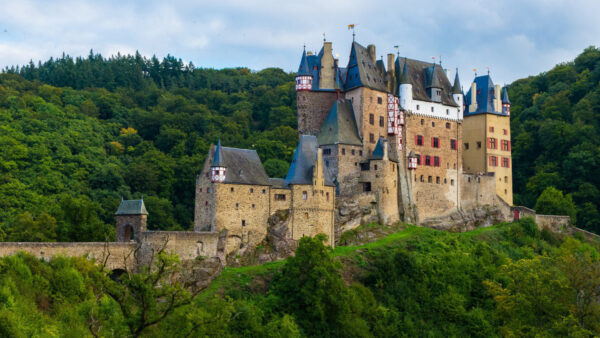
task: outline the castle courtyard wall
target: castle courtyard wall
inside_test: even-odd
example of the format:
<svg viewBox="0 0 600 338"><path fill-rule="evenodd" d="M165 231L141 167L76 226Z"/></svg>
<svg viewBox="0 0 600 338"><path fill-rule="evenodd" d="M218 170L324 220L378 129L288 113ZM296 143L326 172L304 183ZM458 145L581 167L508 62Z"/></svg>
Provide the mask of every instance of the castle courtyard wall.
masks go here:
<svg viewBox="0 0 600 338"><path fill-rule="evenodd" d="M337 97L336 92L320 91L297 91L298 131L300 135L316 135L320 130L320 128L326 118L328 113Z"/></svg>

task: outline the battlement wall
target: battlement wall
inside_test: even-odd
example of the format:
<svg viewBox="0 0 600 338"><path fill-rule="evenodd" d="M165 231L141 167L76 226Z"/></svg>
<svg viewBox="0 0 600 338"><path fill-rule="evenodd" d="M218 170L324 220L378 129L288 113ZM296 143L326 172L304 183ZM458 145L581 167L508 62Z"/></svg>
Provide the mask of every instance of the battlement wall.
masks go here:
<svg viewBox="0 0 600 338"><path fill-rule="evenodd" d="M165 250L177 254L181 260L186 260L193 259L199 256L209 257L213 257L217 256L219 236L218 232L195 232L173 231L151 231L140 234L140 241L141 245L140 250L142 253L141 257L145 259L150 258L147 255L157 251L164 247Z"/></svg>

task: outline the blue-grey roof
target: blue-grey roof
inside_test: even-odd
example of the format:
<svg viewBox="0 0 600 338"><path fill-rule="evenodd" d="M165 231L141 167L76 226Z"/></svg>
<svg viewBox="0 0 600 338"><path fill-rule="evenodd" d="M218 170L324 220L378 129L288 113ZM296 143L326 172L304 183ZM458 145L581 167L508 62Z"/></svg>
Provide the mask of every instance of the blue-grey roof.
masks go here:
<svg viewBox="0 0 600 338"><path fill-rule="evenodd" d="M361 146L362 142L359 136L357 125L351 102L351 101L344 99L339 99L334 102L325 120L322 125L317 137L318 142L321 146L326 145L341 144L356 145Z"/></svg>
<svg viewBox="0 0 600 338"><path fill-rule="evenodd" d="M454 100L452 96L452 86L446 75L445 71L438 65L434 67L430 62L425 62L417 60L403 58L399 60L403 66L402 77L400 83L408 83L412 85L413 95L413 99L423 101L432 101L428 94L426 89L430 87L442 88L442 104L457 107L458 105Z"/></svg>
<svg viewBox="0 0 600 338"><path fill-rule="evenodd" d="M400 80L400 84L411 84L411 83L408 71L407 64L406 60L405 60Z"/></svg>
<svg viewBox="0 0 600 338"><path fill-rule="evenodd" d="M454 83L452 90L452 93L455 94L462 94L462 89L460 85L460 82L458 73L458 69L456 69L456 73Z"/></svg>
<svg viewBox="0 0 600 338"><path fill-rule="evenodd" d="M138 200L122 200L115 215L148 215L147 211L144 204L143 199Z"/></svg>
<svg viewBox="0 0 600 338"><path fill-rule="evenodd" d="M476 111L469 111L469 105L471 105L471 88L467 93L465 99L466 108L464 114L467 115L487 113L505 115L501 112L495 111L493 106L494 92L494 85L489 75L482 75L484 76L479 76L474 79L476 86L477 94L476 92L477 107Z"/></svg>
<svg viewBox="0 0 600 338"><path fill-rule="evenodd" d="M504 86L502 98L502 103L505 103L510 104L510 101L508 97L507 88L505 87Z"/></svg>
<svg viewBox="0 0 600 338"><path fill-rule="evenodd" d="M307 59L306 50L304 49L299 67L298 71L297 76L310 75L312 75L310 67Z"/></svg>
<svg viewBox="0 0 600 338"><path fill-rule="evenodd" d="M350 56L347 68L348 68L345 84L346 88L350 89L358 87L367 87L373 89L387 92L387 86L384 80L385 76L385 69L382 70L381 66L378 67L376 63L371 58L366 48L358 43L353 41Z"/></svg>
<svg viewBox="0 0 600 338"><path fill-rule="evenodd" d="M287 189L288 187L286 184L285 179L283 178L268 178L268 181L270 185L274 188Z"/></svg>
<svg viewBox="0 0 600 338"><path fill-rule="evenodd" d="M440 78L439 73L436 68L439 67L434 63L433 65L424 69L423 74L424 72L425 84L425 88L442 88L442 84ZM443 68L442 71L443 73Z"/></svg>
<svg viewBox="0 0 600 338"><path fill-rule="evenodd" d="M212 167L227 167L222 159L223 155L222 154L222 150L221 143L220 138L216 147L215 153L212 164Z"/></svg>
<svg viewBox="0 0 600 338"><path fill-rule="evenodd" d="M313 169L317 161L318 149L319 145L315 136L311 135L302 135L297 148L295 151L293 159L285 179L286 185L296 184L307 185L313 185ZM323 172L325 180L325 185L334 186L331 176L326 166L323 166Z"/></svg>
<svg viewBox="0 0 600 338"><path fill-rule="evenodd" d="M219 161L222 166L227 168L224 183L237 184L262 185L269 185L268 178L261 161L256 151L255 150L232 148L219 146L220 152L218 152L220 158Z"/></svg>
<svg viewBox="0 0 600 338"><path fill-rule="evenodd" d="M373 152L369 158L371 160L383 160L384 156L384 147L387 147L388 157L389 160L397 162L397 160L394 156L392 151L391 151L389 143L384 137L380 137L373 151Z"/></svg>

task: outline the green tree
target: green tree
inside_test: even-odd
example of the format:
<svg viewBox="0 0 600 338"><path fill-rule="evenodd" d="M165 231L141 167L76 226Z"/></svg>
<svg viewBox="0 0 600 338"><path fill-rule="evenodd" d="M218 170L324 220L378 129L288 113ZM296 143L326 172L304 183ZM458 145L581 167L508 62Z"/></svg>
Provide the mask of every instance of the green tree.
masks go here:
<svg viewBox="0 0 600 338"><path fill-rule="evenodd" d="M536 212L540 214L557 215L567 215L571 217L572 224L576 222L576 209L572 199L571 195L564 196L561 191L553 187L547 187L538 198L535 206Z"/></svg>

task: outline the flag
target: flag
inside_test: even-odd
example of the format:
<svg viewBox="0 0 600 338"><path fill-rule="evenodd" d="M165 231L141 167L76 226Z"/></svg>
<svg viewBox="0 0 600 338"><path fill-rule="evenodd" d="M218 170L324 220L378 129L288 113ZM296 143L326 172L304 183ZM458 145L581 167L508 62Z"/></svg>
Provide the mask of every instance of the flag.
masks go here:
<svg viewBox="0 0 600 338"><path fill-rule="evenodd" d="M475 68L473 68L474 73L476 71L478 70Z"/></svg>
<svg viewBox="0 0 600 338"><path fill-rule="evenodd" d="M393 47L397 49L399 48L399 45L394 45Z"/></svg>
<svg viewBox="0 0 600 338"><path fill-rule="evenodd" d="M349 24L348 26L348 30L353 29L354 29L355 25L353 24Z"/></svg>

